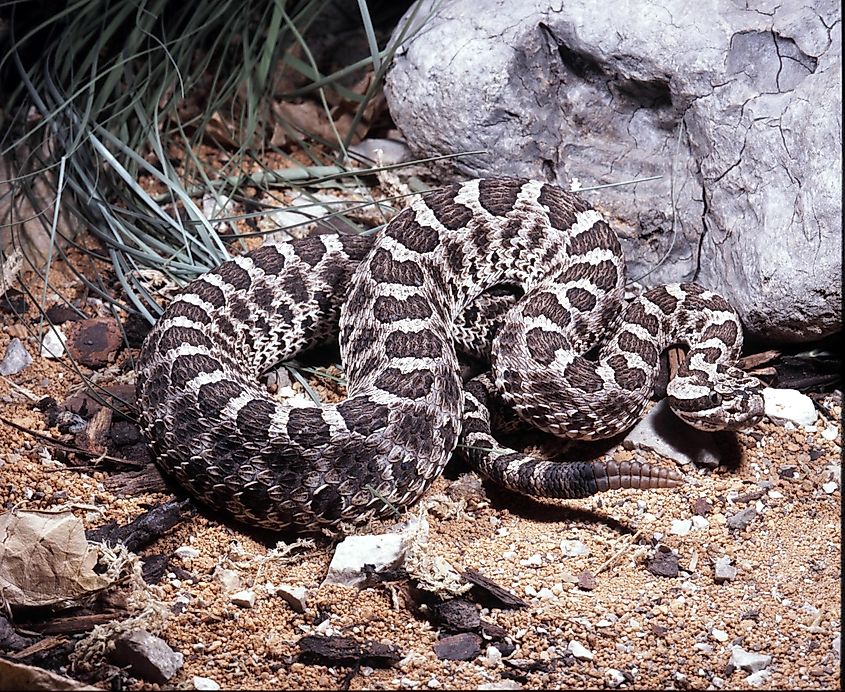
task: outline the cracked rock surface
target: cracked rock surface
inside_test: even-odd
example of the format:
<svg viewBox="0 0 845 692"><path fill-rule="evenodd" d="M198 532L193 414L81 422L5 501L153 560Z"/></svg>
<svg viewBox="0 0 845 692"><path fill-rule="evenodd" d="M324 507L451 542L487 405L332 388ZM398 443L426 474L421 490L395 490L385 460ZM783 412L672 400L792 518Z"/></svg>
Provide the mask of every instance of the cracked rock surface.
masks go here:
<svg viewBox="0 0 845 692"><path fill-rule="evenodd" d="M692 279L731 298L751 334L771 341L811 341L841 329L841 51L840 10L837 2L755 2L655 0L606 6L582 0L554 3L538 0L422 0L413 21L425 24L398 51L385 88L392 116L417 154L431 155L484 149L484 153L461 157L456 164L460 176L521 175L587 187L657 176L656 180L583 192L585 197L608 214L622 238L631 277L649 285Z"/></svg>

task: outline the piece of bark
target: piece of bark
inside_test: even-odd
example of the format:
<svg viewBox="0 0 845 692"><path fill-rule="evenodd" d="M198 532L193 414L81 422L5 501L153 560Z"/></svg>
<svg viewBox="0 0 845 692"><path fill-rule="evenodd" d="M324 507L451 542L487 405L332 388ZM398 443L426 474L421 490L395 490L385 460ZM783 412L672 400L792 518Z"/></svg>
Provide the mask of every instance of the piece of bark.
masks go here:
<svg viewBox="0 0 845 692"><path fill-rule="evenodd" d="M187 510L190 506L190 500L174 500L162 504L142 514L128 524L119 526L114 522L110 522L102 526L86 531L86 536L89 541L102 541L112 545L122 542L131 552L137 552L152 542L189 516Z"/></svg>
<svg viewBox="0 0 845 692"><path fill-rule="evenodd" d="M155 493L168 494L170 491L158 468L153 464L149 464L136 471L128 471L111 474L104 480L104 486L111 492L120 497L135 497L149 493Z"/></svg>
<svg viewBox="0 0 845 692"><path fill-rule="evenodd" d="M759 367L761 365L769 363L782 355L780 350L769 350L761 352L747 355L738 360L737 365L741 370L748 370Z"/></svg>
<svg viewBox="0 0 845 692"><path fill-rule="evenodd" d="M68 637L56 636L47 636L22 649L6 654L9 658L16 660L21 660L38 653L44 652L57 647L63 645L69 641Z"/></svg>
<svg viewBox="0 0 845 692"><path fill-rule="evenodd" d="M502 607L507 608L521 608L528 607L528 603L508 590L500 586L474 569L469 568L460 574L464 578L478 588L483 593L492 599Z"/></svg>
<svg viewBox="0 0 845 692"><path fill-rule="evenodd" d="M300 650L299 659L302 663L331 666L336 665L349 666L368 665L376 667L389 667L401 660L402 654L395 647L378 642L366 640L360 642L352 637L336 636L320 636L308 635L300 638L297 643Z"/></svg>
<svg viewBox="0 0 845 692"><path fill-rule="evenodd" d="M108 613L102 613L56 618L45 622L28 624L26 628L46 635L71 634L91 631L95 626L124 618L128 616L127 610Z"/></svg>
<svg viewBox="0 0 845 692"><path fill-rule="evenodd" d="M433 618L440 627L449 632L464 632L479 631L481 624L479 609L474 604L462 599L455 598L438 604L433 607Z"/></svg>
<svg viewBox="0 0 845 692"><path fill-rule="evenodd" d="M92 416L88 423L82 431L76 434L74 441L75 445L86 452L96 456L106 453L106 437L112 422L112 410L107 407L102 407Z"/></svg>

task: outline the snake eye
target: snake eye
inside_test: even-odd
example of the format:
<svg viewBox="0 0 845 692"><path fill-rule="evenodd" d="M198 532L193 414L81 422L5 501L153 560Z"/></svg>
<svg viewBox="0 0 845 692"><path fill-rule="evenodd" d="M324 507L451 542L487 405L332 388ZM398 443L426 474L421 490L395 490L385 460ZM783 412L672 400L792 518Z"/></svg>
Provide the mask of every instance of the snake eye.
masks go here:
<svg viewBox="0 0 845 692"><path fill-rule="evenodd" d="M708 398L711 405L715 407L721 405L723 399L722 395L715 391L710 393Z"/></svg>

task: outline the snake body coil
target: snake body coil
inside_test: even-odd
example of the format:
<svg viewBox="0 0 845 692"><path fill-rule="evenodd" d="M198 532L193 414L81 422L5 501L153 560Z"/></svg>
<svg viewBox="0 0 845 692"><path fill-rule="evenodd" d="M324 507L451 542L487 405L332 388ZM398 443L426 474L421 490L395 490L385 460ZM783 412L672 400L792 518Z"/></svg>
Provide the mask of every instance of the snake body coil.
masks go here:
<svg viewBox="0 0 845 692"><path fill-rule="evenodd" d="M652 389L660 350L678 341L691 348L684 368L669 389L673 410L693 424L707 429L744 427L758 420L762 410L759 383L732 367L743 341L738 316L723 299L691 283L654 288L623 308L624 263L618 240L601 216L572 194L541 182L501 178L472 181L425 195L401 212L374 238L325 235L264 247L228 261L194 281L172 302L145 341L139 360L137 389L144 428L159 464L196 497L254 526L313 530L345 520L364 520L414 503L442 470L459 441L476 468L511 489L538 495L577 497L613 487L670 487L681 482L678 473L641 464L564 464L541 461L501 448L490 434L489 408L501 397L521 417L554 434L587 439L612 436L640 418ZM305 401L277 402L258 381L261 372L338 333L349 397L339 404L318 406ZM492 373L462 385L455 344L491 357ZM516 287L523 295L506 311L484 311L489 289L502 285ZM598 360L583 355L602 343Z"/></svg>

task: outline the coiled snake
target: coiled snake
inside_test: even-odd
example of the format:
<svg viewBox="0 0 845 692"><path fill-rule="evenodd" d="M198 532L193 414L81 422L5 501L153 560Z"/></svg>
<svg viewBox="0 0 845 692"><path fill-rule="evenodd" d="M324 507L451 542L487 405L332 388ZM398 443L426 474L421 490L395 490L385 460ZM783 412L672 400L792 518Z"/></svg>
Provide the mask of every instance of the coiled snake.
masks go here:
<svg viewBox="0 0 845 692"><path fill-rule="evenodd" d="M754 424L762 416L761 384L733 366L743 342L739 317L724 299L692 283L653 288L623 307L624 263L618 239L600 215L571 193L537 181L498 178L470 181L427 194L400 213L374 238L328 234L261 248L228 261L192 282L169 306L145 340L138 363L137 391L143 425L159 465L197 498L254 526L308 530L382 515L414 503L439 474L458 445L479 471L512 490L536 495L580 497L613 487L670 487L681 482L677 472L639 463L560 463L537 460L501 447L490 433L490 410L501 399L521 418L548 432L572 438L599 439L625 430L640 418L652 391L660 352L673 342L689 347L687 360L667 392L674 411L688 423L706 429L736 429ZM335 405L275 401L259 382L259 374L338 333L349 398ZM492 373L462 384L455 345L490 358ZM523 293L516 302L490 299L490 289L505 284Z"/></svg>

